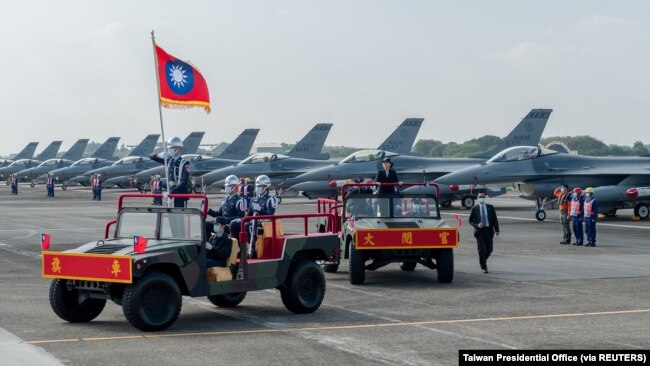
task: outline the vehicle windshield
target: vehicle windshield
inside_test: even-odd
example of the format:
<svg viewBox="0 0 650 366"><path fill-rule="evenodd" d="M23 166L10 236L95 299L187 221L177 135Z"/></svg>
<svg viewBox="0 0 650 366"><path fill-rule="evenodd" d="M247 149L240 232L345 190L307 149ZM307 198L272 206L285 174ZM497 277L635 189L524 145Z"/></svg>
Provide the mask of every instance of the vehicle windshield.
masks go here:
<svg viewBox="0 0 650 366"><path fill-rule="evenodd" d="M504 150L499 153L487 161L487 163L496 162L502 162L519 161L533 159L542 156L557 153L557 152L549 149L536 147L532 146L516 146Z"/></svg>
<svg viewBox="0 0 650 366"><path fill-rule="evenodd" d="M188 240L202 240L202 223L201 216L194 213L178 212L166 212L162 213L146 211L137 211L133 212L123 212L120 216L115 238L131 238L135 236L143 236L151 239ZM157 230L158 218L160 215L160 227L159 231Z"/></svg>
<svg viewBox="0 0 650 366"><path fill-rule="evenodd" d="M93 164L97 162L99 160L96 158L85 158L80 160L79 160L71 165L72 166L79 166Z"/></svg>
<svg viewBox="0 0 650 366"><path fill-rule="evenodd" d="M362 150L351 154L342 160L341 160L340 164L347 163L362 162L366 162L378 160L384 157L384 152L381 150ZM386 153L385 156L391 156L395 155L397 154Z"/></svg>
<svg viewBox="0 0 650 366"><path fill-rule="evenodd" d="M276 160L281 160L289 158L289 156L281 154L271 153L260 153L251 156L240 162L238 165L249 164L258 164Z"/></svg>
<svg viewBox="0 0 650 366"><path fill-rule="evenodd" d="M346 198L345 208L347 217L354 216L355 219L372 217L387 218L409 217L420 218L439 218L436 201L434 197L430 195L414 194L403 194L384 197L370 194L353 194Z"/></svg>

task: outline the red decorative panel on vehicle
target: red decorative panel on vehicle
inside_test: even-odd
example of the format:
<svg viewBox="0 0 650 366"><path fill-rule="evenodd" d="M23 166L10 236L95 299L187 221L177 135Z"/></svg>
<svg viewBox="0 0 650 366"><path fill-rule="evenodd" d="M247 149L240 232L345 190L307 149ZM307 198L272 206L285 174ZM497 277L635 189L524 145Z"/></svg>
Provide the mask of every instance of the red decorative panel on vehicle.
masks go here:
<svg viewBox="0 0 650 366"><path fill-rule="evenodd" d="M418 249L437 248L454 248L458 246L458 232L457 228L438 228L434 229L358 229L355 233L355 249L410 249L414 248Z"/></svg>
<svg viewBox="0 0 650 366"><path fill-rule="evenodd" d="M42 276L45 278L56 278L106 282L132 283L132 261L130 256L57 252L44 251L42 254Z"/></svg>

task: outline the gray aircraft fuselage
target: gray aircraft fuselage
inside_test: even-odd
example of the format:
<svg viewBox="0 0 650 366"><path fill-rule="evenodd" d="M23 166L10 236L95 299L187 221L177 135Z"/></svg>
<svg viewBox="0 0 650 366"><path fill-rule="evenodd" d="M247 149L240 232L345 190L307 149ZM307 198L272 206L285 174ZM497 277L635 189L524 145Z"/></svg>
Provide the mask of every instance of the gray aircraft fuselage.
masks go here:
<svg viewBox="0 0 650 366"><path fill-rule="evenodd" d="M0 179L5 179L12 173L17 173L24 170L37 166L43 162L33 159L20 159L13 162L7 166L0 168Z"/></svg>
<svg viewBox="0 0 650 366"><path fill-rule="evenodd" d="M183 155L183 159L190 161L190 175L193 177L199 177L212 171L237 164L239 160L224 159L194 154ZM162 178L165 178L164 169L164 165L162 165L134 174L135 181L141 184L149 182L152 174L160 174Z"/></svg>
<svg viewBox="0 0 650 366"><path fill-rule="evenodd" d="M115 161L97 158L84 158L75 162L70 166L50 171L54 177L59 182L65 182L74 177L83 176L86 172L108 166L112 165ZM46 177L42 175L36 179L41 180Z"/></svg>
<svg viewBox="0 0 650 366"><path fill-rule="evenodd" d="M40 176L57 169L65 168L73 164L74 161L66 159L60 159L50 159L42 163L35 167L30 168L20 171L16 173L18 177L21 181L31 181L35 180Z"/></svg>
<svg viewBox="0 0 650 366"><path fill-rule="evenodd" d="M116 162L111 165L89 171L80 176L69 179L69 181L84 184L88 184L92 174L101 174L102 181L115 177L132 175L138 172L157 166L159 164L147 157L135 156L128 156Z"/></svg>
<svg viewBox="0 0 650 366"><path fill-rule="evenodd" d="M261 153L253 155L237 164L215 170L201 176L204 185L208 186L224 179L229 175L233 174L239 177L245 177L254 178L260 175L266 175L272 179L274 185L279 183L279 180L297 176L313 169L316 169L324 166L331 165L332 161L295 158L286 155L269 153Z"/></svg>

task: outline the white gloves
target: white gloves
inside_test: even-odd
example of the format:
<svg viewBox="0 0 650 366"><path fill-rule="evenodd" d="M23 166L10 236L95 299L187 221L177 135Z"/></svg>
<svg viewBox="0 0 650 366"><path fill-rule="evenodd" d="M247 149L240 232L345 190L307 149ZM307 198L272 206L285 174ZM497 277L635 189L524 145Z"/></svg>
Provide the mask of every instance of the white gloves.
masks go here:
<svg viewBox="0 0 650 366"><path fill-rule="evenodd" d="M252 203L252 207L253 211L258 211L258 213L261 209L261 207L259 203Z"/></svg>
<svg viewBox="0 0 650 366"><path fill-rule="evenodd" d="M169 199L169 193L170 192L166 191L164 192L163 193L163 198L168 199Z"/></svg>
<svg viewBox="0 0 650 366"><path fill-rule="evenodd" d="M206 248L207 250L211 250L212 249L212 245L208 242L207 244L206 242Z"/></svg>

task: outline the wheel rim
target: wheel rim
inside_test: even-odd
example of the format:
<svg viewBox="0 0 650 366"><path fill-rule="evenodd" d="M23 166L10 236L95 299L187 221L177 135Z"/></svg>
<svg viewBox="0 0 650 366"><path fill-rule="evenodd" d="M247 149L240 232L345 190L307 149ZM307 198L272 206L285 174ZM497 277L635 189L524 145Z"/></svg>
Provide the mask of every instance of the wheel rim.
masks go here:
<svg viewBox="0 0 650 366"><path fill-rule="evenodd" d="M468 198L465 199L464 202L465 207L472 207L473 205L473 199L468 197Z"/></svg>
<svg viewBox="0 0 650 366"><path fill-rule="evenodd" d="M640 206L638 212L639 210L639 216L643 218L644 218L648 217L649 213L648 211L648 207L646 206Z"/></svg>
<svg viewBox="0 0 650 366"><path fill-rule="evenodd" d="M172 297L172 293L170 289L158 287L152 287L143 294L141 310L142 316L148 323L156 325L162 324L169 320L174 314L173 306L166 300Z"/></svg>
<svg viewBox="0 0 650 366"><path fill-rule="evenodd" d="M299 293L300 297L304 303L310 304L314 302L318 299L320 291L319 287L317 286L316 279L312 276L306 275L301 278L299 284Z"/></svg>

